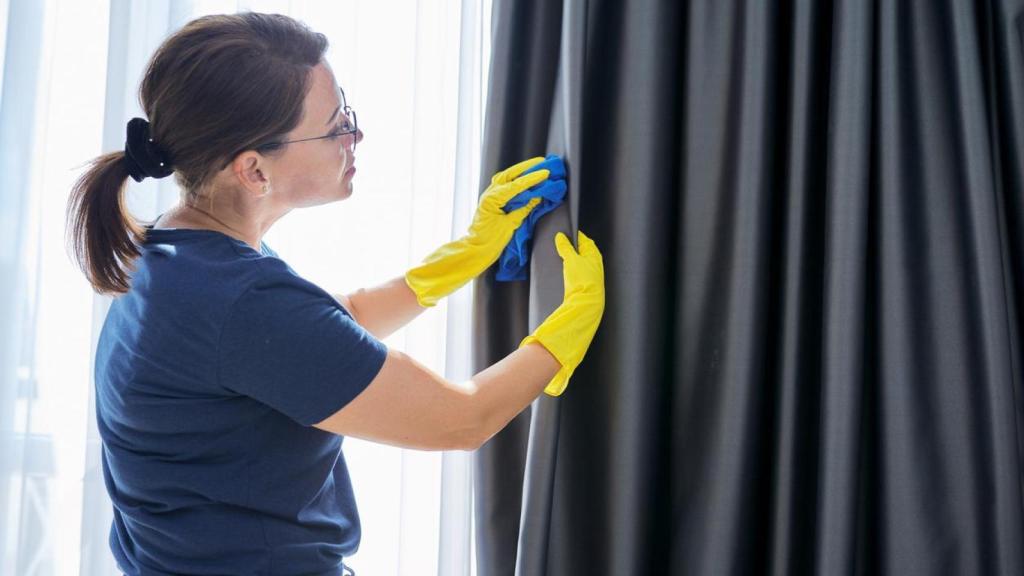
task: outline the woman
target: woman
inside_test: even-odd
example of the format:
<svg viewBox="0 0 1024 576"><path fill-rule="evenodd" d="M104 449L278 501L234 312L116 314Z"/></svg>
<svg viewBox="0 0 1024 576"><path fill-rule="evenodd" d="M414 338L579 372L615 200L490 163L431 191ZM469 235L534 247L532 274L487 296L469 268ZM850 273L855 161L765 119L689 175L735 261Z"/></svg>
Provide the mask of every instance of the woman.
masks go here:
<svg viewBox="0 0 1024 576"><path fill-rule="evenodd" d="M197 18L166 40L153 55L141 84L140 99L149 121L136 117L127 124L126 150L97 157L75 186L69 204L69 233L80 265L96 291L115 295L98 342L95 366L96 406L105 483L115 508L109 546L125 574L352 574L342 561L359 548L360 524L341 445L343 435L422 450L475 450L545 390L559 395L593 338L604 307L603 265L597 247L581 233L579 255L561 234L555 244L564 261L565 301L516 351L464 383L451 383L400 352L388 349L381 340L492 265L537 200L509 214L500 209L507 200L549 177L546 169L523 174L542 159L530 159L496 175L483 195L468 234L436 250L419 266L378 287L337 298L296 274L260 237L291 209L342 200L352 195L356 145L363 137L324 56L327 40L295 20L279 15L247 13ZM122 195L127 178L164 177L173 174L183 194L180 203L149 225L141 226L125 211Z"/></svg>

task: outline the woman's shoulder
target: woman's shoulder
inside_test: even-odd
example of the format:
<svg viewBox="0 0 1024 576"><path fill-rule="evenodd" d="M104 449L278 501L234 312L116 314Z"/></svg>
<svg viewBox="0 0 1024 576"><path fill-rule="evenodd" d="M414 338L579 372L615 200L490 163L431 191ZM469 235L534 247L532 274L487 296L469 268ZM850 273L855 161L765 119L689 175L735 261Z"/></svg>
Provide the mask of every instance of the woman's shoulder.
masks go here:
<svg viewBox="0 0 1024 576"><path fill-rule="evenodd" d="M247 243L218 231L206 229L146 227L147 234L143 251L143 265L140 270L142 276L152 276L153 284L164 286L168 291L204 295L209 298L219 294L230 301L251 290L274 292L276 297L324 297L333 300L328 293L299 274L265 242L261 242L261 249L257 251Z"/></svg>
<svg viewBox="0 0 1024 576"><path fill-rule="evenodd" d="M178 298L187 298L191 295L201 298L216 300L218 295L230 299L267 275L281 274L288 267L265 242L258 252L246 243L216 231L196 229L147 228L144 240L140 247L140 256L132 274L132 285L152 296L176 294Z"/></svg>

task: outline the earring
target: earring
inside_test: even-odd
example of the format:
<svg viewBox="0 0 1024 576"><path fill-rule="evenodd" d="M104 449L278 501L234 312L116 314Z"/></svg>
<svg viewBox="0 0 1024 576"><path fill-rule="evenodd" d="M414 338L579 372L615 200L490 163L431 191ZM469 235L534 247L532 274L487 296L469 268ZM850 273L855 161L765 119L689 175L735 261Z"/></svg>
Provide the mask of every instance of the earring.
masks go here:
<svg viewBox="0 0 1024 576"><path fill-rule="evenodd" d="M265 184L262 189L263 191L263 193L259 196L261 197L265 196L269 194L269 185Z"/></svg>

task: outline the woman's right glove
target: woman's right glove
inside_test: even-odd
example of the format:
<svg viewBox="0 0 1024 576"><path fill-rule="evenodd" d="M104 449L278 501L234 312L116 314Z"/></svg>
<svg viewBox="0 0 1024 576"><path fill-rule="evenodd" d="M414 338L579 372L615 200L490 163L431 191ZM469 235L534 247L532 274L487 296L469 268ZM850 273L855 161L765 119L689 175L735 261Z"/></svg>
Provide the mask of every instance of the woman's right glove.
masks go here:
<svg viewBox="0 0 1024 576"><path fill-rule="evenodd" d="M559 396L567 386L570 377L583 358L592 341L603 314L605 299L604 272L602 255L593 241L582 232L578 231L579 254L575 251L566 235L560 232L555 237L556 250L563 260L564 297L563 302L534 332L522 340L520 347L532 342L540 343L563 365L544 390L549 396Z"/></svg>

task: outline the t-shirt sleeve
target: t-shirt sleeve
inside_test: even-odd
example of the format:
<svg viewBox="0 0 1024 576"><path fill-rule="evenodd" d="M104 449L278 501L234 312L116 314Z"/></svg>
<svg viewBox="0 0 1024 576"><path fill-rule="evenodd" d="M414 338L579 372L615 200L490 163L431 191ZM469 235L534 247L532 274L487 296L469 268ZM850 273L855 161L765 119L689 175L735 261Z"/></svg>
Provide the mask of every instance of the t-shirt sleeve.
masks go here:
<svg viewBox="0 0 1024 576"><path fill-rule="evenodd" d="M378 373L386 357L387 347L357 323L329 294L294 274L279 273L257 282L238 298L228 313L221 335L218 356L218 373L221 387L253 398L281 412L302 425L309 426L319 422L339 410L362 392Z"/></svg>

